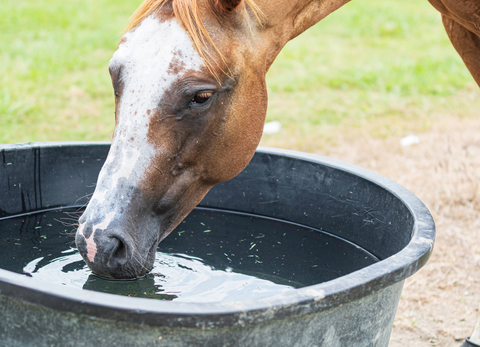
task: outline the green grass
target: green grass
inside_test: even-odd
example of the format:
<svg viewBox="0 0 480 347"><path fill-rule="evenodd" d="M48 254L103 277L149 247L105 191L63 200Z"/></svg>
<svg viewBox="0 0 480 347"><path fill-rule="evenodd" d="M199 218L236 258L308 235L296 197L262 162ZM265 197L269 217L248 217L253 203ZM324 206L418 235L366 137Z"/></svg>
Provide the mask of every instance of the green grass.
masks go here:
<svg viewBox="0 0 480 347"><path fill-rule="evenodd" d="M336 133L343 132L342 140L357 136L360 127L372 137L396 136L409 132L426 130L435 122L435 118L444 115L478 115L480 104L478 88L448 39L441 22L440 14L426 1L408 0L357 0L349 3L288 44L282 51L267 75L270 99L267 120L279 120L284 126L280 134L263 137L262 145L285 147L309 151L317 151L335 143Z"/></svg>
<svg viewBox="0 0 480 347"><path fill-rule="evenodd" d="M477 87L445 34L439 15L426 0L356 0L348 4L288 44L281 53L268 73L269 105L267 120L279 120L283 125L282 133L263 137L262 144L316 151L329 143L330 134L340 131L369 127L372 136L388 137L412 129L423 130L429 127L438 115L447 114L468 115L478 113L479 105ZM0 45L0 143L55 140L107 140L111 138L114 124L114 100L107 66L120 38L120 32L140 1L85 0L81 2L53 0L1 0Z"/></svg>
<svg viewBox="0 0 480 347"><path fill-rule="evenodd" d="M351 2L292 42L283 50L269 76L272 91L283 91L287 92L308 91L324 87L345 90L359 89L408 95L421 93L436 95L446 95L465 86L471 79L451 46L441 24L439 13L434 10L427 1L402 0L402 1L361 0Z"/></svg>
<svg viewBox="0 0 480 347"><path fill-rule="evenodd" d="M11 142L57 140L83 140L110 139L114 124L112 91L107 66L120 38L120 34L129 16L138 5L137 1L85 0L80 2L49 0L30 1L20 0L2 0L0 7L2 18L0 22L0 42L2 46L0 53L0 143Z"/></svg>

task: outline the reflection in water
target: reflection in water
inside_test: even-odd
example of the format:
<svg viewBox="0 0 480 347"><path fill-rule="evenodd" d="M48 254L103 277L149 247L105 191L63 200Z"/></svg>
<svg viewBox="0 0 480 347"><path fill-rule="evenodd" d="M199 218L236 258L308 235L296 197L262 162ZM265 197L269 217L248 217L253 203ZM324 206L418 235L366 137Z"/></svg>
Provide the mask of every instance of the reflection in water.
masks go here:
<svg viewBox="0 0 480 347"><path fill-rule="evenodd" d="M24 272L29 273L36 279L62 285L115 294L138 297L200 303L243 300L285 292L294 287L278 284L252 276L233 272L231 269L219 270L206 264L199 258L182 254L168 254L158 252L152 272L143 278L128 281L110 280L99 277L93 274L77 252L54 259L41 267L43 257L33 260L24 267Z"/></svg>
<svg viewBox="0 0 480 347"><path fill-rule="evenodd" d="M0 220L0 268L20 273L25 273L39 280L66 286L131 296L188 302L218 302L250 299L274 294L331 280L353 272L377 262L377 258L357 245L320 230L259 216L207 209L196 209L164 240L160 243L153 272L144 278L133 281L111 281L93 275L74 247L74 230L68 230L61 221L72 213L77 214L82 211L62 209Z"/></svg>
<svg viewBox="0 0 480 347"><path fill-rule="evenodd" d="M114 294L124 295L132 297L139 297L164 300L172 300L179 297L175 295L163 293L161 286L155 283L155 279L156 275L150 273L145 277L134 280L123 281L119 280L110 280L99 277L93 274L89 275L88 279L83 286L83 289L97 291Z"/></svg>

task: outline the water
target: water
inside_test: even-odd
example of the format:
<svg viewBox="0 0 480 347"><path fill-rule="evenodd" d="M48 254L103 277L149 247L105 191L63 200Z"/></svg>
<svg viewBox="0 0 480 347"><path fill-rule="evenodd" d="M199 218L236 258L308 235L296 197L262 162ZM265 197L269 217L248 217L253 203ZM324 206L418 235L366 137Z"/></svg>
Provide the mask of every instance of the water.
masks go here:
<svg viewBox="0 0 480 347"><path fill-rule="evenodd" d="M82 212L71 209L50 211L0 220L0 268L31 276L35 279L65 286L138 297L189 302L211 302L243 300L280 293L297 288L331 280L372 264L379 260L360 247L321 231L263 217L226 211L197 208L159 245L154 267L151 273L143 278L131 281L110 281L94 275L88 268L75 248L74 237L75 227L71 226Z"/></svg>

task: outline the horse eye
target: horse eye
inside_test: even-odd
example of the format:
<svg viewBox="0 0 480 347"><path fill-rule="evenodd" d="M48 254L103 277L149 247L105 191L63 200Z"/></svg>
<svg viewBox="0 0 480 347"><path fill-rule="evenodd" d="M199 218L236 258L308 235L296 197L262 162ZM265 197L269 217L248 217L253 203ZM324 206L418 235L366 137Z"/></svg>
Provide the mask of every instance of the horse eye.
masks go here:
<svg viewBox="0 0 480 347"><path fill-rule="evenodd" d="M213 94L212 92L202 92L200 93L199 93L191 100L190 105L198 104L202 104L208 101Z"/></svg>

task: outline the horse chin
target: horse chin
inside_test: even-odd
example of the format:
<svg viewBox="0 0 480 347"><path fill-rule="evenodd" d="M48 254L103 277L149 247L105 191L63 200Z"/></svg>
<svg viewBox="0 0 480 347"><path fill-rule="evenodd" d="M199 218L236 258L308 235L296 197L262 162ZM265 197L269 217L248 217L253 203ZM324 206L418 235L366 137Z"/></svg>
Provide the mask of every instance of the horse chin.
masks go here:
<svg viewBox="0 0 480 347"><path fill-rule="evenodd" d="M152 247L145 259L143 263L137 258L132 258L127 261L123 266L115 267L92 263L86 260L87 264L94 274L105 278L119 280L129 280L143 277L149 273L153 269L154 263L156 256L156 247Z"/></svg>
<svg viewBox="0 0 480 347"><path fill-rule="evenodd" d="M156 258L156 251L158 246L157 242L152 245L147 255L146 260L142 268L137 277L142 277L146 275L153 269L155 260Z"/></svg>

